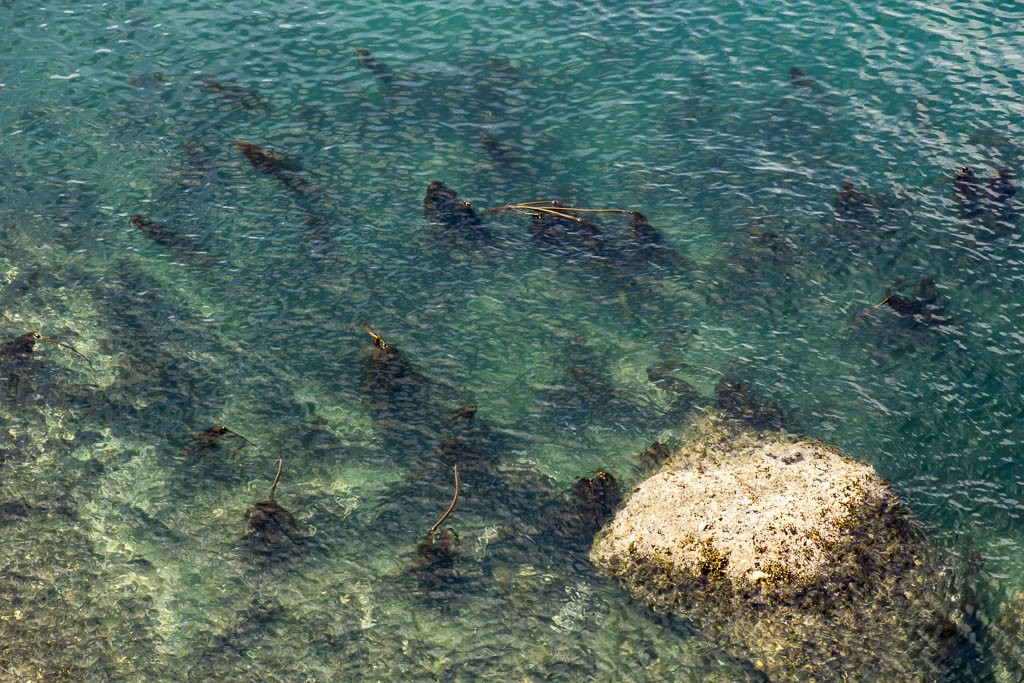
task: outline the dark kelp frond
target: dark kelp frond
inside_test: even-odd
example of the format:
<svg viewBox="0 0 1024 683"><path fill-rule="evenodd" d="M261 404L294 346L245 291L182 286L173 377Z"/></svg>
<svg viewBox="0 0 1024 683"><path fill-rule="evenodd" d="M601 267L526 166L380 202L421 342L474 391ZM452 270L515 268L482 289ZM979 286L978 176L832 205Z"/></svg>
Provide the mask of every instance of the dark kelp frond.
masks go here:
<svg viewBox="0 0 1024 683"><path fill-rule="evenodd" d="M67 349L85 360L92 366L91 360L70 344L51 338L43 336L33 330L6 342L0 351L0 358L6 361L15 359L26 360L32 354L36 342L45 341Z"/></svg>
<svg viewBox="0 0 1024 683"><path fill-rule="evenodd" d="M291 512L279 505L275 499L276 489L280 479L283 467L283 455L279 454L277 471L272 484L268 498L251 506L246 513L246 525L245 542L249 549L258 557L268 560L287 555L287 551L300 543L304 539Z"/></svg>

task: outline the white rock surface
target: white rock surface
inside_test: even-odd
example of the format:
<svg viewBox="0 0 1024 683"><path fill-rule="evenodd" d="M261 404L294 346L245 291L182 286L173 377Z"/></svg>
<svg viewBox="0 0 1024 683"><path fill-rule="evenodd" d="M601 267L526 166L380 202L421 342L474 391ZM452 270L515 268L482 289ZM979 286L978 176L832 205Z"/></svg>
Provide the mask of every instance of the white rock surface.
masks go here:
<svg viewBox="0 0 1024 683"><path fill-rule="evenodd" d="M972 595L952 589L956 576L938 560L921 527L886 482L873 469L820 442L769 432L748 431L713 411L698 420L685 446L667 460L661 470L636 487L613 519L599 532L590 552L591 561L615 577L637 600L685 619L733 657L746 661L773 681L883 680L924 682L961 680L973 657Z"/></svg>
<svg viewBox="0 0 1024 683"><path fill-rule="evenodd" d="M673 457L662 470L639 485L594 546L591 557L596 565L610 568L618 558L629 555L637 559L667 560L696 574L714 572L732 581L811 580L834 567L833 549L852 532L858 508L884 500L897 504L891 490L869 465L842 456L838 450L810 440L792 441L781 435L744 444L742 439L721 458L705 457L696 463L688 452Z"/></svg>

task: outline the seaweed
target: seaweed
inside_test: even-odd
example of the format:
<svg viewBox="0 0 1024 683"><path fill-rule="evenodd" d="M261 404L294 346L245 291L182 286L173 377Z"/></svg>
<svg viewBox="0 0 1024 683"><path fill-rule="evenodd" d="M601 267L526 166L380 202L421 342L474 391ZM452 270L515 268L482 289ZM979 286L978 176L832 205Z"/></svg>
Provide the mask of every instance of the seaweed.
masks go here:
<svg viewBox="0 0 1024 683"><path fill-rule="evenodd" d="M905 296L898 293L900 288L913 278L903 278L885 290L885 295L882 300L856 317L847 327L847 334L862 321L883 306L887 306L902 318L919 327L945 327L955 324L955 319L945 313L941 295L933 281L925 275L918 283L913 296Z"/></svg>
<svg viewBox="0 0 1024 683"><path fill-rule="evenodd" d="M272 484L268 498L249 507L245 514L246 521L245 544L253 555L264 562L287 557L300 546L304 539L292 514L275 500L275 492L283 469L283 456L279 456L277 471Z"/></svg>
<svg viewBox="0 0 1024 683"><path fill-rule="evenodd" d="M783 411L779 404L762 396L752 383L727 375L719 381L714 390L714 404L735 420L754 429L793 432L800 432L798 422Z"/></svg>
<svg viewBox="0 0 1024 683"><path fill-rule="evenodd" d="M234 145L250 162L257 171L273 178L301 195L308 196L316 194L318 190L317 186L312 185L301 175L299 165L284 154L267 149L246 141L236 140Z"/></svg>
<svg viewBox="0 0 1024 683"><path fill-rule="evenodd" d="M242 440L246 444L256 446L253 442L241 435L220 424L216 424L206 429L194 433L192 442L186 451L184 457L191 457L201 452L213 450L220 442L222 437L227 436L234 437Z"/></svg>
<svg viewBox="0 0 1024 683"><path fill-rule="evenodd" d="M395 83L395 76L393 71L386 65L376 59L369 50L361 47L356 47L353 51L355 55L359 58L362 65L379 79L387 87L392 87Z"/></svg>
<svg viewBox="0 0 1024 683"><path fill-rule="evenodd" d="M182 258L191 259L208 254L208 250L201 244L189 236L167 226L156 222L144 216L137 214L130 214L130 222L154 242Z"/></svg>
<svg viewBox="0 0 1024 683"><path fill-rule="evenodd" d="M459 199L457 193L440 181L434 180L428 186L423 204L425 217L435 225L440 227L444 234L459 238L473 240L484 240L491 237L491 233L483 224L480 216L469 202Z"/></svg>
<svg viewBox="0 0 1024 683"><path fill-rule="evenodd" d="M7 342L0 349L0 364L14 364L26 362L31 358L36 342L43 341L68 349L91 364L90 360L71 345L49 337L45 337L34 331L30 331Z"/></svg>
<svg viewBox="0 0 1024 683"><path fill-rule="evenodd" d="M413 574L417 577L421 591L427 594L433 594L440 591L446 594L452 585L460 582L460 576L455 564L461 553L461 546L458 536L451 528L447 527L438 532L438 528L447 520L454 510L460 496L460 481L457 461L453 466L454 480L454 494L450 504L444 513L426 533L417 546L415 560L412 567Z"/></svg>
<svg viewBox="0 0 1024 683"><path fill-rule="evenodd" d="M266 113L268 106L266 101L255 88L237 84L221 82L211 78L203 78L202 82L208 91L216 95L227 104L240 108L251 113L258 114Z"/></svg>
<svg viewBox="0 0 1024 683"><path fill-rule="evenodd" d="M44 341L67 349L85 360L92 367L91 361L71 345L52 338L43 336L33 330L14 338L5 343L0 349L0 380L7 382L5 393L9 396L21 395L22 391L22 382L27 382L29 386L33 386L31 367L36 343L40 341Z"/></svg>

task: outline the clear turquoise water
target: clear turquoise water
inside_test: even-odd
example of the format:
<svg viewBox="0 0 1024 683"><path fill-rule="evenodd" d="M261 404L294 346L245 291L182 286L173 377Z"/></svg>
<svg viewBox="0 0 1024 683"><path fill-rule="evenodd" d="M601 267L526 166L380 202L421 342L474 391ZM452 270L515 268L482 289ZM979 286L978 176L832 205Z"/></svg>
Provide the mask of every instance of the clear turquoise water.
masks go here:
<svg viewBox="0 0 1024 683"><path fill-rule="evenodd" d="M1021 444L1024 271L1019 230L992 240L956 211L945 172L966 164L986 179L1002 166L1024 174L1024 5L779 3L232 3L0 3L0 169L4 190L0 211L0 330L6 340L31 329L74 345L92 364L50 344L39 344L29 376L0 399L0 497L5 555L0 616L5 674L54 680L270 680L732 680L750 673L679 624L655 618L581 563L530 549L544 502L599 466L633 483L633 454L682 427L654 417L669 398L646 380L646 367L664 362L708 396L723 372L745 378L787 410L805 431L873 464L900 492L953 558L985 558L973 580L987 620L1024 587ZM403 351L449 408L473 401L495 435L491 454L498 488L521 487L522 508L465 498L451 521L462 537L467 586L440 604L424 600L407 576L417 540L450 501L449 475L430 454L430 438L400 438L374 427L360 391L366 321ZM480 208L541 199L642 211L680 254L685 267L621 278L546 257L530 237L526 218L493 217L495 245L481 252L442 240L422 216L422 194L438 178ZM299 556L267 567L254 562L241 545L246 508L267 495L280 444L286 461L277 497L313 539ZM849 328L898 279L927 275L937 281L956 326L915 330L884 308ZM904 199L883 227L864 235L833 222L832 199L844 178L873 194ZM242 138L296 156L319 194L307 200L254 170L231 143ZM206 257L190 260L148 240L127 219L142 213L205 244ZM190 431L222 422L261 446L233 444L183 464ZM206 91L203 77L255 87L268 104L263 113L248 112ZM567 364L595 373L632 402L581 400ZM363 46L399 75L401 92L389 93L352 53ZM787 72L796 65L817 83L815 93L793 86ZM479 142L487 133L512 149L496 162ZM319 233L307 226L307 208L324 221ZM775 252L765 250L763 233L778 236Z"/></svg>

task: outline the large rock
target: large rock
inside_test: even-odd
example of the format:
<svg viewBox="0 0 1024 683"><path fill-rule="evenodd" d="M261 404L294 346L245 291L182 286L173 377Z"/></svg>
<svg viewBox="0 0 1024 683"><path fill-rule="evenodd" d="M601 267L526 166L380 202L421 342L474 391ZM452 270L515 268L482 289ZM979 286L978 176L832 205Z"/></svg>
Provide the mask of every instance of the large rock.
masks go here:
<svg viewBox="0 0 1024 683"><path fill-rule="evenodd" d="M971 599L954 593L951 573L938 567L921 528L888 485L873 469L820 442L769 432L745 431L712 412L699 421L691 440L656 473L637 487L611 523L600 532L591 551L592 562L616 576L630 593L659 611L669 611L688 620L733 654L749 659L773 681L820 680L961 681L972 653L966 616L973 611Z"/></svg>
<svg viewBox="0 0 1024 683"><path fill-rule="evenodd" d="M1015 683L1024 680L1024 594L1016 594L1001 607L994 629L994 651L996 658L996 663L993 679L999 683Z"/></svg>

